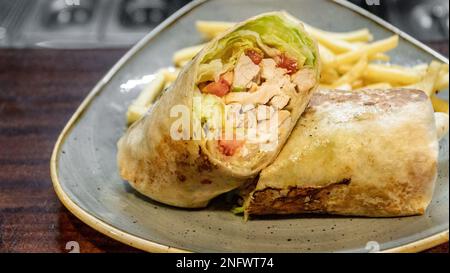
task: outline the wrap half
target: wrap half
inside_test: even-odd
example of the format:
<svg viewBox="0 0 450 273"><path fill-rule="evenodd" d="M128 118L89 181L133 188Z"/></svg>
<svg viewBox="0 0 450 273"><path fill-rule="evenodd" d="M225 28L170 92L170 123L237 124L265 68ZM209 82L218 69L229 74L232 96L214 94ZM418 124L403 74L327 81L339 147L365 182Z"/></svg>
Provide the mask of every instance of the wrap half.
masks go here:
<svg viewBox="0 0 450 273"><path fill-rule="evenodd" d="M426 94L422 91L401 89L399 90L329 91L325 90L316 92L277 159L261 173L256 186L244 202L245 215L308 213L321 213L377 217L402 216L423 214L431 200L437 173L438 143L432 106Z"/></svg>
<svg viewBox="0 0 450 273"><path fill-rule="evenodd" d="M274 12L260 15L242 22L207 44L201 52L185 67L171 87L163 93L146 116L132 125L118 143L118 163L121 176L141 193L155 200L174 206L194 208L206 206L211 199L220 194L236 188L251 179L274 160L307 104L318 83L319 65L317 45L305 31L300 22L284 12Z"/></svg>

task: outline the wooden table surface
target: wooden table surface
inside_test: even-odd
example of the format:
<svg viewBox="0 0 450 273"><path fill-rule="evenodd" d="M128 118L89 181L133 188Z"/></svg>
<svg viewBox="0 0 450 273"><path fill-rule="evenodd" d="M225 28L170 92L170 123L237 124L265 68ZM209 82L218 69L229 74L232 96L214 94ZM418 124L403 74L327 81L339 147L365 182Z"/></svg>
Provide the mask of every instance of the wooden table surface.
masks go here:
<svg viewBox="0 0 450 273"><path fill-rule="evenodd" d="M84 224L64 208L54 193L49 172L49 161L54 144L62 128L87 94L117 60L125 53L126 49L90 50L20 50L0 49L0 252L68 252L65 245L71 241L79 242L80 252L140 252L135 249L108 238ZM429 252L448 252L448 242L427 251ZM448 56L448 43L433 45Z"/></svg>

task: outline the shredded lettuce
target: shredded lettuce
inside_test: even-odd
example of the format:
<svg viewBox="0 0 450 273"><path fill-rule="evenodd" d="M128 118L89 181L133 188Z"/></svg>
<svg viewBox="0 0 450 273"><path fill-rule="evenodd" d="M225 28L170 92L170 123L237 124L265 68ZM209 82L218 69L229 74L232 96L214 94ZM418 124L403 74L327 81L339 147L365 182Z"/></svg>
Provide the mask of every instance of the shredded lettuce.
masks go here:
<svg viewBox="0 0 450 273"><path fill-rule="evenodd" d="M318 54L314 42L306 33L299 30L297 23L284 16L273 14L269 14L248 22L220 40L216 43L209 53L204 56L202 63L208 63L215 59L221 59L223 63L230 65L234 65L241 54L248 49L262 49L268 56L273 56L277 54L273 48L286 53L297 60L299 67L305 66L316 67L318 60Z"/></svg>
<svg viewBox="0 0 450 273"><path fill-rule="evenodd" d="M197 82L218 81L221 74L222 74L231 69L231 65L223 65L222 60L220 59L215 59L208 63L204 63L200 64L197 78Z"/></svg>
<svg viewBox="0 0 450 273"><path fill-rule="evenodd" d="M194 103L193 107L193 111L194 117L197 121L200 121L202 127L205 128L205 125L209 132L216 133L223 125L223 118L225 106L221 98L211 94L201 94L197 91L195 96L199 96L201 100L200 99L201 104Z"/></svg>
<svg viewBox="0 0 450 273"><path fill-rule="evenodd" d="M239 57L248 49L258 50L259 47L267 54L270 56L274 56L278 54L278 52L264 44L260 37L258 33L252 31L244 30L239 30L241 31L236 31L230 34L226 37L220 40L215 46L204 58L202 63L206 63L213 59L221 59L225 63L227 67L231 67L235 65Z"/></svg>
<svg viewBox="0 0 450 273"><path fill-rule="evenodd" d="M232 208L231 211L233 214L240 214L244 213L244 207L242 206L236 206Z"/></svg>
<svg viewBox="0 0 450 273"><path fill-rule="evenodd" d="M198 72L198 77L197 75L198 82L214 81L218 81L221 72L223 68L223 65L221 60L219 59L215 59L208 63L200 64Z"/></svg>
<svg viewBox="0 0 450 273"><path fill-rule="evenodd" d="M288 55L297 58L299 65L314 66L317 62L317 54L314 42L306 33L299 30L297 23L290 20L274 14L269 14L271 15L264 16L256 20L250 21L238 29L247 29L256 32L260 35L263 42L267 45L288 53Z"/></svg>

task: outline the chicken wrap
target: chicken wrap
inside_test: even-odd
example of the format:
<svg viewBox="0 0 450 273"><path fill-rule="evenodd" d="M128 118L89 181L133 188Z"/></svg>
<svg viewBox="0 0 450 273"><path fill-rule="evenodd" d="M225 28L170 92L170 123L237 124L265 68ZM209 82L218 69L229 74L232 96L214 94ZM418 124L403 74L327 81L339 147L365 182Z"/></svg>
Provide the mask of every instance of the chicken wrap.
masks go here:
<svg viewBox="0 0 450 273"><path fill-rule="evenodd" d="M319 73L319 64L317 44L305 31L301 23L283 11L259 15L240 23L207 44L183 69L174 84L164 92L154 104L147 115L132 125L118 143L118 163L121 176L141 193L153 199L173 206L195 208L206 206L211 199L220 194L236 188L247 182L274 160L307 104L318 83Z"/></svg>
<svg viewBox="0 0 450 273"><path fill-rule="evenodd" d="M438 143L432 105L424 91L401 89L396 90L336 91L323 90L316 92L277 159L261 172L258 182L244 202L245 215L309 213L321 213L376 217L402 216L423 214L431 200L437 175Z"/></svg>

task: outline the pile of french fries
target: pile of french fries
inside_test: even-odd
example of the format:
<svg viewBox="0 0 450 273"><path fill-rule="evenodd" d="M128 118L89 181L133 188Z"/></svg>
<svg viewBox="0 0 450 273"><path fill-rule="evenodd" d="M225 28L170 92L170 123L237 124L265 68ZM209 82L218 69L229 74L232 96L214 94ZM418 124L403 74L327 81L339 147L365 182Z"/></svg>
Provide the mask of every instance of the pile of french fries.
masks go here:
<svg viewBox="0 0 450 273"><path fill-rule="evenodd" d="M431 99L435 112L443 112L448 114L449 109L448 102L436 96L438 92L448 88L449 82L449 65L435 61L428 64L421 64L409 67L390 64L390 57L386 53L398 46L399 37L395 35L385 39L373 41L373 36L367 28L343 33L329 32L304 24L306 30L317 40L322 64L322 70L320 88L347 90L370 89L411 88L423 90ZM204 44L182 48L173 54L173 63L176 68L164 68L157 72L154 81L146 87L129 108L127 114L128 123L131 124L143 115L158 94L175 80L180 69L186 64L203 48ZM210 40L233 26L233 22L207 21L196 21L196 28L206 41Z"/></svg>

